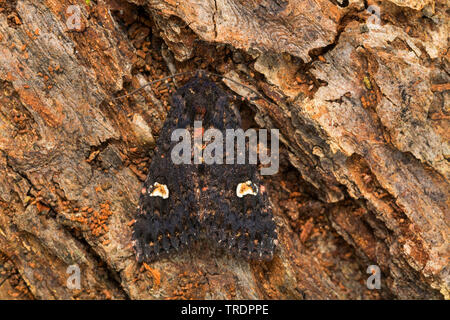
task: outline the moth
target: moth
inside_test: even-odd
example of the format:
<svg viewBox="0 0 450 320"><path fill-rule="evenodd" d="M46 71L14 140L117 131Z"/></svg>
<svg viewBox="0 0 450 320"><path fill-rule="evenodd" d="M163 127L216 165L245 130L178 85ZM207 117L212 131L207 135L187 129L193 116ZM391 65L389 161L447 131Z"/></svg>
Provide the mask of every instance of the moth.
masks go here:
<svg viewBox="0 0 450 320"><path fill-rule="evenodd" d="M172 141L172 133L177 129L185 129L194 139L209 129L215 129L225 134L226 129L241 128L241 119L238 112L231 107L229 95L208 78L200 74L195 76L172 95L171 107L158 139L147 177L142 188L132 236L137 260L151 262L169 254L187 247L197 240L205 238L233 253L250 259L263 260L272 260L277 240L277 232L266 190L262 184L256 164L238 164L236 160L231 164L226 164L224 152L222 164L207 164L203 161L177 164L171 159L173 149L178 141ZM198 130L193 124L197 121L202 121L202 129ZM194 158L195 148L189 156Z"/></svg>

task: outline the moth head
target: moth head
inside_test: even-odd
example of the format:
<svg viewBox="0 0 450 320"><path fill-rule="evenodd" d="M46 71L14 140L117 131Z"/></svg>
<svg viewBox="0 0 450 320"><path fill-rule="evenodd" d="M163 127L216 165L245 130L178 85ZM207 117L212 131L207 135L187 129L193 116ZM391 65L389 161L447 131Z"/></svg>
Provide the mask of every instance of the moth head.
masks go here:
<svg viewBox="0 0 450 320"><path fill-rule="evenodd" d="M169 190L167 186L168 185L157 183L159 182L155 182L152 187L151 186L148 190L149 195L152 197L160 197L164 199L167 199L169 196Z"/></svg>
<svg viewBox="0 0 450 320"><path fill-rule="evenodd" d="M249 180L248 181L241 183L238 184L236 190L236 195L240 198L241 198L246 195L251 195L256 196L258 192L258 187L253 183Z"/></svg>

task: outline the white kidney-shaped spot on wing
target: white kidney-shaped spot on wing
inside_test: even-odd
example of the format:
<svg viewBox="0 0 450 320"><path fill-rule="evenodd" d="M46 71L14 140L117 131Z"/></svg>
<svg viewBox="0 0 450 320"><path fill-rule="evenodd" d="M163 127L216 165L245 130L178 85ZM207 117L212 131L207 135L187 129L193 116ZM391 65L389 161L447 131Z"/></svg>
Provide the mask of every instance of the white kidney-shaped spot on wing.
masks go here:
<svg viewBox="0 0 450 320"><path fill-rule="evenodd" d="M150 196L154 197L158 197L157 196L164 198L162 199L167 199L169 196L169 191L168 187L164 184L161 184L157 182L156 181L153 185L153 187L148 190Z"/></svg>
<svg viewBox="0 0 450 320"><path fill-rule="evenodd" d="M240 198L241 198L246 195L252 195L256 196L258 192L258 187L253 183L249 180L248 181L241 183L238 184L236 190L236 195Z"/></svg>

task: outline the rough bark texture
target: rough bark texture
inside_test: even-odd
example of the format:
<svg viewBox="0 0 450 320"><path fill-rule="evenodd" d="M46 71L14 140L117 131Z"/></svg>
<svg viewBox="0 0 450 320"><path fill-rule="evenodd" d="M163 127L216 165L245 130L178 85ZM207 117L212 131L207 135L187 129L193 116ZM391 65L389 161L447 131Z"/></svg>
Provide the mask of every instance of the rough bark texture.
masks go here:
<svg viewBox="0 0 450 320"><path fill-rule="evenodd" d="M450 298L449 253L449 82L450 72L448 44L449 12L447 1L419 0L377 2L326 0L184 0L91 1L43 0L0 1L0 298L68 299L73 298L118 299L213 298L330 299L424 298L431 299ZM282 144L280 173L264 178L273 204L280 237L279 250L271 263L249 263L200 243L189 251L149 265L137 265L131 246L131 223L154 143L169 107L168 88L160 83L130 98L109 102L112 98L173 72L205 68L225 75L260 91L271 103L258 99L241 105L242 116L249 126L280 129ZM374 263L382 269L382 290L367 290L367 268ZM81 290L67 288L67 267L75 264L81 268ZM75 4L81 6L81 26L75 30L67 28L68 6ZM249 90L225 80L222 86L242 96L253 97ZM366 9L369 4L380 7L380 25L367 24L375 18ZM178 79L169 86L174 87L187 79Z"/></svg>

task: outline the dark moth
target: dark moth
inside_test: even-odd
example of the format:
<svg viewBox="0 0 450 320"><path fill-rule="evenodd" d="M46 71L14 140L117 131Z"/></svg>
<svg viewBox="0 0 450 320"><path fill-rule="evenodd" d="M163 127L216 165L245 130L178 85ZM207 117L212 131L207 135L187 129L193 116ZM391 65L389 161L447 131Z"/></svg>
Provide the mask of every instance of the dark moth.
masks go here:
<svg viewBox="0 0 450 320"><path fill-rule="evenodd" d="M223 154L223 164L174 164L171 158L171 150L179 141L170 141L174 129L188 129L192 137L205 131L194 132L194 121L202 120L204 130L212 128L222 131L225 137L225 129L236 129L241 127L240 115L231 106L229 96L213 82L205 77L196 76L185 85L176 91L172 98L171 108L158 140L147 177L142 188L133 234L134 245L138 261L154 261L163 255L187 247L195 240L206 238L227 250L250 259L272 260L277 237L275 225L265 188L261 185L257 165L245 164L225 164L225 150ZM245 187L252 191L239 195L239 189Z"/></svg>

